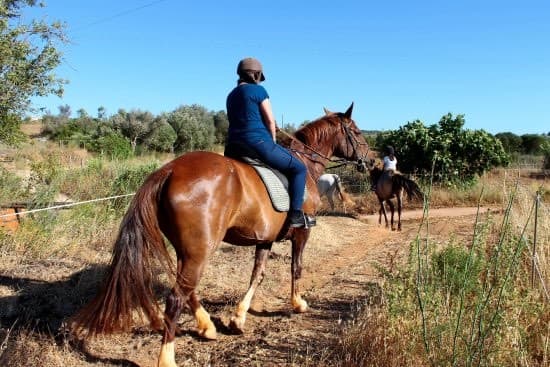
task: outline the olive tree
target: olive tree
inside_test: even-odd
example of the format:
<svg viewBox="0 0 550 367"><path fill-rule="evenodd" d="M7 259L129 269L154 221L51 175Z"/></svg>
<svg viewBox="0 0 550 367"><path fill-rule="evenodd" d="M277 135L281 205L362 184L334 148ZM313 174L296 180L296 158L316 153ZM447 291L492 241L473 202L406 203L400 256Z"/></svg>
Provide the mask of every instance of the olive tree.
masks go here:
<svg viewBox="0 0 550 367"><path fill-rule="evenodd" d="M150 150L161 152L173 152L175 142L177 137L173 128L168 124L166 115L162 115L157 117L150 123L147 134L143 137L143 144Z"/></svg>
<svg viewBox="0 0 550 367"><path fill-rule="evenodd" d="M221 144L225 144L228 134L229 123L227 114L222 110L213 114L213 118L215 129L215 135L216 143Z"/></svg>
<svg viewBox="0 0 550 367"><path fill-rule="evenodd" d="M152 113L147 111L135 110L128 112L123 109L120 109L117 114L111 117L111 121L116 130L120 131L122 135L129 139L134 153L139 140L142 141L145 136L149 133L152 124L155 118Z"/></svg>
<svg viewBox="0 0 550 367"><path fill-rule="evenodd" d="M183 105L168 114L167 121L174 130L177 137L174 146L174 151L178 153L196 150L205 150L209 149L213 146L215 138L215 133L214 120L212 114L203 107L194 103L193 105Z"/></svg>
<svg viewBox="0 0 550 367"><path fill-rule="evenodd" d="M5 0L0 2L0 139L5 143L14 144L18 142L20 119L25 112L29 111L31 104L31 97L55 94L59 96L63 95L63 85L67 82L57 77L53 71L62 61L59 45L67 42L64 24L57 22L49 23L42 20L35 20L25 23L22 17L22 9L26 7L44 6L42 2L34 0Z"/></svg>

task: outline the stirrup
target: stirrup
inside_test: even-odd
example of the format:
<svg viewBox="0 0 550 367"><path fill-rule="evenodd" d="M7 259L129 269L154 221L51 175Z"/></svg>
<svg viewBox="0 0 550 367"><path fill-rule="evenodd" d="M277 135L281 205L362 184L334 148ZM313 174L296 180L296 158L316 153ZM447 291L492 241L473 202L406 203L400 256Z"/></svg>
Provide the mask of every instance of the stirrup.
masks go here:
<svg viewBox="0 0 550 367"><path fill-rule="evenodd" d="M305 227L308 228L315 226L316 226L316 217L308 215L305 215L305 220L306 224Z"/></svg>
<svg viewBox="0 0 550 367"><path fill-rule="evenodd" d="M288 216L289 225L291 228L295 228L306 227L307 225L304 213L300 210L293 210L289 211Z"/></svg>

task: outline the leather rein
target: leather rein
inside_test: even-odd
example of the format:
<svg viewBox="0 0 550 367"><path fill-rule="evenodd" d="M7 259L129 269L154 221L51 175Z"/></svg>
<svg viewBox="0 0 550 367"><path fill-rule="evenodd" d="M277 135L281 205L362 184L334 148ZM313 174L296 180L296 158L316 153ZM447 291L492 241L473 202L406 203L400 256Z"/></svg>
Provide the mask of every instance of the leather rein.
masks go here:
<svg viewBox="0 0 550 367"><path fill-rule="evenodd" d="M308 153L289 147L290 150L308 157L313 161L318 163L315 156L318 156L330 162L335 163L339 163L335 166L329 167L326 169L332 169L351 164L359 165L363 164L363 160L368 156L368 152L369 148L367 143L360 143L357 139L351 132L349 128L344 121L342 117L340 117L344 131L346 135L347 144L351 144L355 155L359 157L358 151L358 147L362 145L367 145L367 153L365 157L361 157L356 161L350 161L344 158L333 159L322 154L312 147L297 139L296 137L277 127L277 131L281 132L292 140L298 142L308 149L314 153Z"/></svg>

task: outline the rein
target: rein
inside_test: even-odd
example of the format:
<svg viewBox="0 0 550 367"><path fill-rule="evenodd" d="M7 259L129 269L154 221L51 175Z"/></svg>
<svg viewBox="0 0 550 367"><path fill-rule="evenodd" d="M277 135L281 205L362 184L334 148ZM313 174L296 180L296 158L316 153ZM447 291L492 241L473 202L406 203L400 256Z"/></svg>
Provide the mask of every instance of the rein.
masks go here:
<svg viewBox="0 0 550 367"><path fill-rule="evenodd" d="M312 151L314 153L308 153L292 148L289 147L289 150L298 153L311 157L311 159L315 161L314 156L316 155L330 162L340 162L342 159L335 160L324 155L320 153L315 149L307 144L306 144L302 142L292 135L281 129L277 127L277 131L281 132L292 140L297 142L301 144L305 147Z"/></svg>
<svg viewBox="0 0 550 367"><path fill-rule="evenodd" d="M307 153L288 147L291 151L302 154L306 156L309 156L312 161L317 162L314 156L316 155L330 162L335 163L340 163L335 166L329 167L325 169L333 169L352 164L356 165L361 164L362 158L357 161L349 161L343 158L333 159L322 154L312 147L302 142L292 135L281 129L277 127L277 131L281 132L292 140L298 142L308 149L314 153ZM358 147L362 145L367 145L367 157L369 148L367 143L361 143L357 141L357 140L349 130L349 128L344 122L342 118L340 117L342 121L342 125L348 142L352 147L358 157Z"/></svg>

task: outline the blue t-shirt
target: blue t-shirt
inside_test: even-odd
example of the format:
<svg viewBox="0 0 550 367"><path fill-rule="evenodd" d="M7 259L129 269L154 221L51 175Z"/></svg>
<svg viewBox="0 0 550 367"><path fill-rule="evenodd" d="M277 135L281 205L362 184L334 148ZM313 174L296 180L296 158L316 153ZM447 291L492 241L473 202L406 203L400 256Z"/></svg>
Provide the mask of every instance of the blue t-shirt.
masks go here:
<svg viewBox="0 0 550 367"><path fill-rule="evenodd" d="M226 101L226 106L229 123L228 136L228 141L236 141L250 143L252 144L261 140L272 140L272 136L263 121L260 109L260 104L266 99L270 97L267 92L261 85L255 84L241 84L233 89L229 94Z"/></svg>

